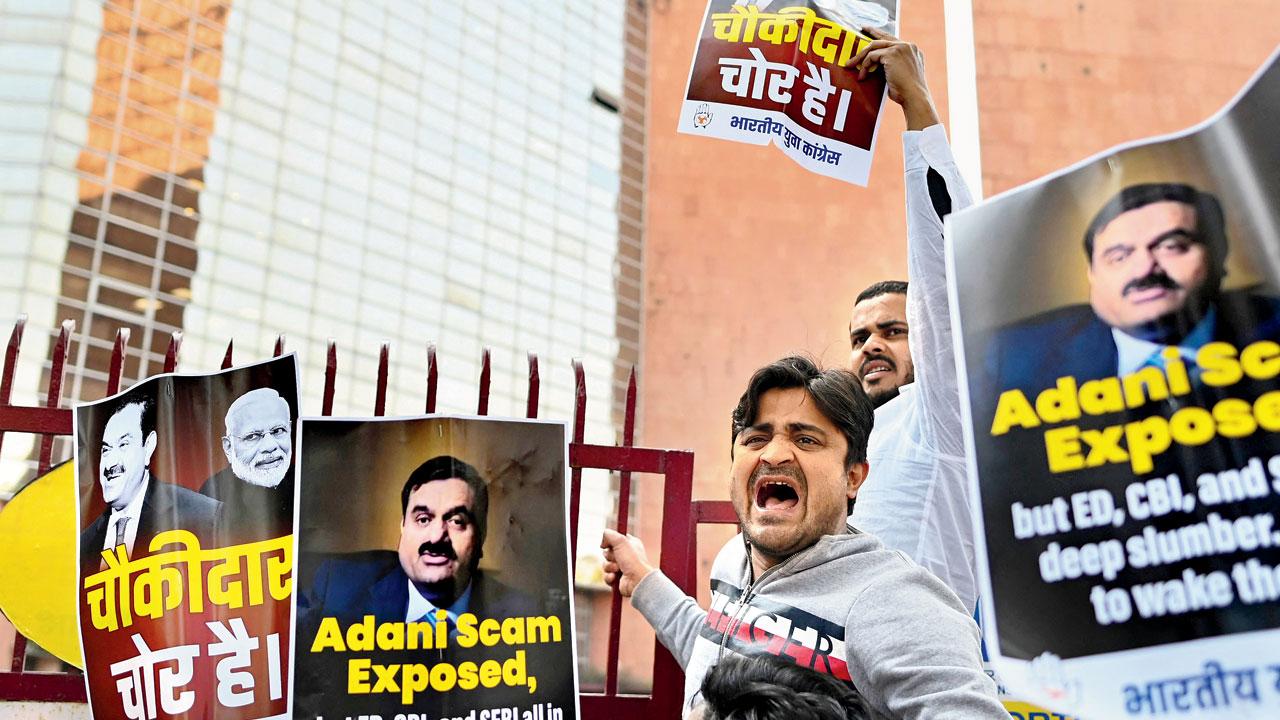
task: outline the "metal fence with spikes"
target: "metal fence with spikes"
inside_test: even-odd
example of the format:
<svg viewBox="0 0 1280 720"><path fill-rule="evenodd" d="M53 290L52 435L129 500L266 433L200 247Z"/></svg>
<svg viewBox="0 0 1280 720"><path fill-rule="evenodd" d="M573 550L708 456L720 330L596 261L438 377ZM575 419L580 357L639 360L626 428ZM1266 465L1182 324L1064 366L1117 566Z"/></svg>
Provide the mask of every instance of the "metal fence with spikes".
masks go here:
<svg viewBox="0 0 1280 720"><path fill-rule="evenodd" d="M617 531L627 533L633 472L664 476L664 496L659 567L682 589L692 594L696 580L696 527L699 522L733 522L726 502L692 501L693 452L633 446L637 389L634 369L630 376L626 398L622 445L586 444L584 437L587 391L583 366L574 360L575 404L569 459L571 471L570 500L570 544L577 558L582 469L600 469L619 472ZM41 475L50 468L54 437L72 435L72 410L60 407L61 384L73 325L68 320L61 328L53 350L44 407L15 406L9 403L25 320L19 319L11 334L0 379L0 444L8 431L41 435L37 469ZM682 674L672 655L655 646L652 695L619 695L618 680L621 596L614 592L611 603L604 694L584 693L580 696L583 717L617 720L678 716L682 695ZM83 677L73 673L24 672L26 640L18 634L9 672L0 672L0 701L86 701ZM107 386L109 395L119 391L129 333L123 329L116 333L110 364ZM336 344L329 340L326 361L321 415L331 415L338 361ZM390 348L385 342L380 350L373 415L382 416L385 412ZM540 382L538 357L529 352L526 417L537 418ZM436 412L438 367L435 346L428 346L425 413ZM476 414L487 415L491 369L490 352L483 350ZM182 337L174 332L164 361L164 372L176 370ZM229 342L221 364L224 369L233 365L233 342ZM273 355L284 354L284 336L278 337Z"/></svg>

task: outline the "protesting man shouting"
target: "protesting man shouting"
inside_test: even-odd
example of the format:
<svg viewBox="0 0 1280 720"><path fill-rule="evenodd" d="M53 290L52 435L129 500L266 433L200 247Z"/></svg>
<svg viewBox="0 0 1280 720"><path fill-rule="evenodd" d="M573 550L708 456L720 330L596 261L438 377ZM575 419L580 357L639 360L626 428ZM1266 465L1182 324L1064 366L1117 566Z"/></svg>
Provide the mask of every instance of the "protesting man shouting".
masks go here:
<svg viewBox="0 0 1280 720"><path fill-rule="evenodd" d="M844 519L867 470L865 451L873 410L855 375L843 370L820 370L807 358L787 357L755 372L734 413L730 497L743 532L720 551L711 570L712 603L709 614L649 563L637 538L604 531L605 580L632 601L685 670L685 713L690 712L704 676L726 654L777 656L842 680L859 692L876 718L1009 718L996 698L995 685L982 669L977 628L968 611L939 579L874 538L847 525Z"/></svg>

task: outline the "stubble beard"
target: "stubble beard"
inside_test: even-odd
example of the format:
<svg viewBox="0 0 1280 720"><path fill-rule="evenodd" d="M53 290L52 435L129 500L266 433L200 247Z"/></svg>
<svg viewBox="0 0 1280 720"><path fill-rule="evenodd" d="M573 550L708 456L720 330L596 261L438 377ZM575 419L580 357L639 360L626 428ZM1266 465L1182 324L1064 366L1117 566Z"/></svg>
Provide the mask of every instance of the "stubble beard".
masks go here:
<svg viewBox="0 0 1280 720"><path fill-rule="evenodd" d="M767 557L775 562L781 562L794 553L804 549L803 538L809 514L806 510L803 516L790 523L768 523L760 522L757 515L753 520L752 510L759 511L755 504L755 495L759 475L766 474L758 468L747 482L745 502L746 506L739 519L743 534L753 551ZM807 490L808 482L802 471L797 468L792 470L776 469L772 473L790 475L801 485ZM765 539L774 529L784 536L774 543Z"/></svg>
<svg viewBox="0 0 1280 720"><path fill-rule="evenodd" d="M914 382L914 368L910 368L902 382L897 385L890 388L878 389L868 389L863 385L867 395L872 404L873 409L877 409L894 398L898 397L901 387Z"/></svg>
<svg viewBox="0 0 1280 720"><path fill-rule="evenodd" d="M876 390L868 391L867 395L874 409L877 409L889 401L895 398L899 395L899 385L885 390Z"/></svg>

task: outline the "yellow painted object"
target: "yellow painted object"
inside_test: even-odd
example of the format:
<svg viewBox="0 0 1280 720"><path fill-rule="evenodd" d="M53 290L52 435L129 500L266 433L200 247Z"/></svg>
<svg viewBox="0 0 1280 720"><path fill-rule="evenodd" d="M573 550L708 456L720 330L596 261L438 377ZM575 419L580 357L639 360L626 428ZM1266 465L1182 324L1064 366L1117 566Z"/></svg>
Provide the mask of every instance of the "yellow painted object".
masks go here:
<svg viewBox="0 0 1280 720"><path fill-rule="evenodd" d="M72 462L65 462L24 487L0 511L0 609L23 635L65 662L84 668L78 637L76 613L77 604L76 577L77 547L76 487Z"/></svg>
<svg viewBox="0 0 1280 720"><path fill-rule="evenodd" d="M1071 720L1070 716L1046 710L1038 706L1025 702L1004 698L1003 703L1005 708L1010 714L1011 720Z"/></svg>

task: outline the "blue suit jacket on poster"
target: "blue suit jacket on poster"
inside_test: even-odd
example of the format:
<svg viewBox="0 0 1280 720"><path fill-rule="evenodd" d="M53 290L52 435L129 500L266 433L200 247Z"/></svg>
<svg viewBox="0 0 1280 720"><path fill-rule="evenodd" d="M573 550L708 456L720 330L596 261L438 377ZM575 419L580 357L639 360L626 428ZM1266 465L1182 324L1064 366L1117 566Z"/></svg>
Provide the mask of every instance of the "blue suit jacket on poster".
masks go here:
<svg viewBox="0 0 1280 720"><path fill-rule="evenodd" d="M141 557L148 554L148 544L155 535L164 531L178 529L191 531L206 548L213 546L217 538L222 504L218 501L177 485L161 481L152 473L141 510L133 550L129 557ZM109 506L80 534L80 556L81 566L93 571L101 561L101 552L106 539L111 511Z"/></svg>
<svg viewBox="0 0 1280 720"><path fill-rule="evenodd" d="M1051 311L996 331L986 349L986 367L992 405L1002 390L1020 389L1033 401L1039 392L1054 385L1059 377L1072 375L1079 383L1117 375L1118 354L1110 326L1098 318L1089 305L1077 305ZM1224 293L1216 303L1217 311L1213 340L1229 342L1239 348L1258 340L1280 340L1280 300L1242 293Z"/></svg>
<svg viewBox="0 0 1280 720"><path fill-rule="evenodd" d="M299 596L299 625L304 625L303 616L317 625L322 617L335 617L343 624L359 621L366 615L373 614L376 622L403 622L408 605L408 578L401 566L397 552L388 550L374 550L357 553L334 556L320 563L310 585ZM476 570L472 575L471 595L468 610L481 618L503 619L543 614L534 599L522 592L486 576L482 570Z"/></svg>

